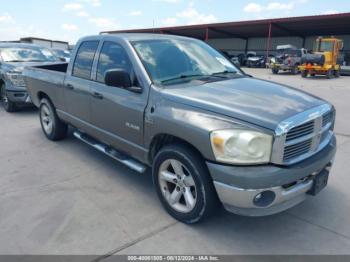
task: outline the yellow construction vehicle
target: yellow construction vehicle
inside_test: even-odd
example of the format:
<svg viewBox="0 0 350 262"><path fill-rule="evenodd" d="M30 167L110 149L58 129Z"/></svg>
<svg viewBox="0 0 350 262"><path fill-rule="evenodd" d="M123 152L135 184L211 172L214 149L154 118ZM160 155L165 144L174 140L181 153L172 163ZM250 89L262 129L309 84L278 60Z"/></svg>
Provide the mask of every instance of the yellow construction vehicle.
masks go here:
<svg viewBox="0 0 350 262"><path fill-rule="evenodd" d="M301 72L301 76L303 77L319 75L325 75L329 79L335 77L339 77L340 73L340 51L343 47L343 41L334 37L326 38L319 37L316 41L315 47L312 54L303 55L301 62L302 63L299 67L299 71Z"/></svg>

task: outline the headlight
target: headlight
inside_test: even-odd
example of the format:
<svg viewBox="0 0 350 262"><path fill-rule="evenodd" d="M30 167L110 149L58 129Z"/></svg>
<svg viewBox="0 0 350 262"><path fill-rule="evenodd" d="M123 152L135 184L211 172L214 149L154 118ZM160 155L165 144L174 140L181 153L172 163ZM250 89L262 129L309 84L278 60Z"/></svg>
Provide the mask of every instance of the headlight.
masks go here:
<svg viewBox="0 0 350 262"><path fill-rule="evenodd" d="M225 163L236 164L261 164L270 162L272 147L273 136L262 133L254 131L248 130L236 129L238 130L223 130L215 131L211 133L211 143L213 151L217 161Z"/></svg>
<svg viewBox="0 0 350 262"><path fill-rule="evenodd" d="M15 86L19 86L21 87L25 86L25 83L24 78L21 72L7 72L6 75L7 79Z"/></svg>

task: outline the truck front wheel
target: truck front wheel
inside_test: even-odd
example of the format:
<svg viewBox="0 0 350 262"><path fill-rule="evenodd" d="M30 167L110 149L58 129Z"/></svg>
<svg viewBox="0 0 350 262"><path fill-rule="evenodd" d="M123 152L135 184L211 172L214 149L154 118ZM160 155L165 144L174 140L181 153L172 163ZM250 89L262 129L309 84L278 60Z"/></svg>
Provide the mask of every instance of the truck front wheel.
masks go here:
<svg viewBox="0 0 350 262"><path fill-rule="evenodd" d="M3 107L5 110L5 111L10 113L12 112L16 112L17 110L16 104L8 99L7 93L6 92L6 88L5 84L1 84L0 89L0 97Z"/></svg>
<svg viewBox="0 0 350 262"><path fill-rule="evenodd" d="M294 75L297 75L298 73L298 67L294 67L291 69L291 73Z"/></svg>
<svg viewBox="0 0 350 262"><path fill-rule="evenodd" d="M218 198L208 171L204 161L198 156L198 152L185 145L171 145L163 147L155 158L153 166L153 181L156 188L159 199L166 210L172 217L184 223L191 224L199 221L212 214L215 209L219 206Z"/></svg>
<svg viewBox="0 0 350 262"><path fill-rule="evenodd" d="M278 74L279 70L279 69L274 67L273 69L272 67L272 73L274 74Z"/></svg>
<svg viewBox="0 0 350 262"><path fill-rule="evenodd" d="M55 109L52 103L46 98L45 98L41 100L40 104L39 113L41 126L44 133L49 140L56 141L64 139L66 136L68 128L67 124L63 123L58 117Z"/></svg>
<svg viewBox="0 0 350 262"><path fill-rule="evenodd" d="M334 77L336 78L340 77L340 68L339 70L335 70L334 73Z"/></svg>

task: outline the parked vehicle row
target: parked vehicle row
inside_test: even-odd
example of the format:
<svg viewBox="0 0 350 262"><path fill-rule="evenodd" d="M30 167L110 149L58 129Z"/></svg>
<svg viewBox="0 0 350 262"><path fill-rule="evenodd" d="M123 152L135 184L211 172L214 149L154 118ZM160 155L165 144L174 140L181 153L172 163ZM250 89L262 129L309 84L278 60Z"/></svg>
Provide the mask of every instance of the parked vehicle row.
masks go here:
<svg viewBox="0 0 350 262"><path fill-rule="evenodd" d="M301 91L267 81L259 80L245 74L222 55L202 41L178 36L143 34L117 34L86 37L79 41L69 63L26 67L24 71L26 86L32 101L39 109L39 118L43 132L48 139L55 141L64 139L69 125L75 128L73 136L140 173L151 167L154 184L160 201L169 214L180 221L187 223L195 223L214 213L220 204L233 213L250 216L268 215L283 211L301 202L309 195L315 195L326 186L336 150L336 139L334 135L335 109L330 103Z"/></svg>
<svg viewBox="0 0 350 262"><path fill-rule="evenodd" d="M273 74L277 74L282 71L294 74L301 73L302 78L303 77L319 75L324 75L327 79L336 78L342 75L349 75L349 66L346 66L346 62L349 58L342 53L343 45L343 40L334 38L335 37L327 38L319 37L316 41L314 50L310 51L303 48L299 49L291 45L280 45L276 47L277 55L268 54L268 58L265 54L257 54L251 51L246 54L233 54L228 51L222 51L227 58L235 65L239 67L243 66L259 68L270 67Z"/></svg>

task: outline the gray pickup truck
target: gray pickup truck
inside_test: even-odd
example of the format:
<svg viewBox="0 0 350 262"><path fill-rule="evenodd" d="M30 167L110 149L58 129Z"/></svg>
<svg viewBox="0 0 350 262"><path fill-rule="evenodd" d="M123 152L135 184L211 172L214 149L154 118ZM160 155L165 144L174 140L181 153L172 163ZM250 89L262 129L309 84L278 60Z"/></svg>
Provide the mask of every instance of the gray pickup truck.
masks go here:
<svg viewBox="0 0 350 262"><path fill-rule="evenodd" d="M74 136L134 170L141 173L151 166L155 188L162 204L170 215L184 223L194 223L215 212L221 202L227 210L240 215L255 216L270 215L287 209L301 202L309 195L315 195L326 186L336 150L336 139L333 132L335 117L335 108L324 100L295 89L270 82L256 79L241 72L223 56L202 41L178 36L143 34L118 34L87 37L79 41L69 64L52 65L27 68L24 72L29 93L34 104L40 108L39 113L42 130L49 140L61 140L67 135L67 125L74 127Z"/></svg>

